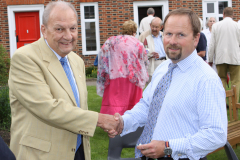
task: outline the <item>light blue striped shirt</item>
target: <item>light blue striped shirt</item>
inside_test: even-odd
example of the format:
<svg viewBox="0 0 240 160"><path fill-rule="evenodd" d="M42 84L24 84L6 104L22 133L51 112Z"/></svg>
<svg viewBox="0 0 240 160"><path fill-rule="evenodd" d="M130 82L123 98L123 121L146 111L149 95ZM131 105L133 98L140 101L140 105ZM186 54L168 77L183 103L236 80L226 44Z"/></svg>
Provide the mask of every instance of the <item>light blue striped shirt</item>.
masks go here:
<svg viewBox="0 0 240 160"><path fill-rule="evenodd" d="M225 145L227 138L227 116L226 109L225 92L221 80L213 69L197 55L196 49L193 53L181 61L177 63L178 66L173 70L172 81L164 100L161 108L153 135L153 140L158 140L169 141L169 144L173 151L172 156L174 160L178 160L180 158L188 158L191 160L198 160L216 149ZM158 83L165 73L167 72L169 63L171 63L170 58L168 60L159 65L153 75L151 82L144 91L143 96L139 103L136 104L132 110L128 111L123 115L124 123L124 128L121 136L134 131L140 126L144 126L147 119L149 106L152 100L154 91Z"/></svg>
<svg viewBox="0 0 240 160"><path fill-rule="evenodd" d="M160 31L158 35L156 38L153 34L152 36L154 41L155 53L156 51L159 55L159 58L164 57L166 57L166 55L163 44L162 40L162 36Z"/></svg>

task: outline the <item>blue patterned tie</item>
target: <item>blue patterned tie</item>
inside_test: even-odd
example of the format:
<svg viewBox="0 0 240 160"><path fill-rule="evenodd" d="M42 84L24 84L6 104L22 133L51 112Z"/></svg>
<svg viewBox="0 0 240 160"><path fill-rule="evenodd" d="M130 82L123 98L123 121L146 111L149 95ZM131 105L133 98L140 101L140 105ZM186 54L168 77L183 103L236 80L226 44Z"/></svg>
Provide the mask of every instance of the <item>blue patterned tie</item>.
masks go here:
<svg viewBox="0 0 240 160"><path fill-rule="evenodd" d="M67 58L65 57L63 58L61 58L60 61L66 74L72 89L76 102L78 107L80 107L79 99L77 93L78 95L76 84L71 73L70 68L67 62ZM81 144L81 136L82 135L78 134L77 141L76 152Z"/></svg>
<svg viewBox="0 0 240 160"><path fill-rule="evenodd" d="M149 108L148 118L143 131L137 143L137 145L140 144L147 144L151 142L152 137L154 129L156 125L157 120L159 113L161 107L166 94L171 82L172 78L172 73L173 69L178 65L176 64L171 63L169 65L167 73L165 74L159 82L154 92L153 96L152 101ZM135 150L135 156L136 158L141 157L143 156L140 151L136 147Z"/></svg>

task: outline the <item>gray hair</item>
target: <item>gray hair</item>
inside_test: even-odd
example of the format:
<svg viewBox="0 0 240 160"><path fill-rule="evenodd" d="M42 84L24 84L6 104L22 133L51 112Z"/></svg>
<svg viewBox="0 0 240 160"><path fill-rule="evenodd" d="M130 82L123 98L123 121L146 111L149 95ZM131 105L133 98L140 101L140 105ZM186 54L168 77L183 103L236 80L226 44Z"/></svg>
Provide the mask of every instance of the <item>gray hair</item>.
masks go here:
<svg viewBox="0 0 240 160"><path fill-rule="evenodd" d="M76 15L78 21L78 16L77 12L75 8L71 3L63 1L54 1L56 2L52 2L48 3L43 13L42 20L43 18L43 23L46 27L49 19L49 16L54 7L59 6L57 5L66 6L72 9Z"/></svg>
<svg viewBox="0 0 240 160"><path fill-rule="evenodd" d="M209 22L211 18L214 18L216 23L217 21L215 17L208 17L207 17L205 26L207 27L205 28L210 28L208 26L208 22Z"/></svg>
<svg viewBox="0 0 240 160"><path fill-rule="evenodd" d="M148 14L154 14L155 12L156 11L152 8L148 8L147 13Z"/></svg>

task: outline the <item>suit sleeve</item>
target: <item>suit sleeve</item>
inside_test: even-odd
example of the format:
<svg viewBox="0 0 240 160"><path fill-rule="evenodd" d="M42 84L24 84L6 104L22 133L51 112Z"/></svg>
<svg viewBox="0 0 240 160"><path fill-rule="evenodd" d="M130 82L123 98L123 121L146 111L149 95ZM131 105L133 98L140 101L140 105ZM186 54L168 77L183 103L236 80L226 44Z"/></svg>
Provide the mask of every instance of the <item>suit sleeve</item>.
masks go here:
<svg viewBox="0 0 240 160"><path fill-rule="evenodd" d="M84 135L93 136L96 126L98 118L98 113L96 112L80 109L82 108L75 107L68 101L62 98L56 99L52 93L51 84L47 83L48 76L47 78L43 71L38 62L37 64L38 59L30 57L20 53L15 53L11 61L11 65L9 77L9 88L12 93L10 98L12 105L15 101L19 101L22 107L29 111L33 116L39 119L45 123L51 126L62 129L78 134L80 133ZM58 88L54 88L55 92L59 92L56 94L61 94Z"/></svg>

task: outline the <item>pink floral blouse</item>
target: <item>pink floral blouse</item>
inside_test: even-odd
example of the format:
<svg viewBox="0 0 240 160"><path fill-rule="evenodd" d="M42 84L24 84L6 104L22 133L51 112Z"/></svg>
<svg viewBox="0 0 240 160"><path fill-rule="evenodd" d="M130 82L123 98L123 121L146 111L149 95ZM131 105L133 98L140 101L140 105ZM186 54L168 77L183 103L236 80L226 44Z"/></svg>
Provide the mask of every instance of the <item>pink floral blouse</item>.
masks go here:
<svg viewBox="0 0 240 160"><path fill-rule="evenodd" d="M149 78L147 71L147 68L149 64L147 54L145 49L142 43L136 38L132 36L128 35L121 35L117 36L113 36L107 39L107 40L102 47L98 55L98 62L97 85L97 94L103 97L104 89L109 85L110 79L123 78L128 78L132 84L133 83L143 89L145 85Z"/></svg>

